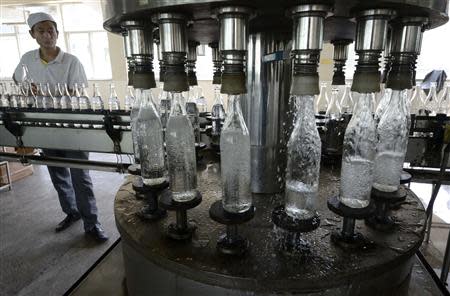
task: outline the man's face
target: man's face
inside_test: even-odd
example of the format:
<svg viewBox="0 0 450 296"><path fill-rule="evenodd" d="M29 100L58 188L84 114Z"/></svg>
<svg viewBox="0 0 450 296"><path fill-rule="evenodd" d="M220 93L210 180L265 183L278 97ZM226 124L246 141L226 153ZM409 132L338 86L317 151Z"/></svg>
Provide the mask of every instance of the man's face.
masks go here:
<svg viewBox="0 0 450 296"><path fill-rule="evenodd" d="M40 22L33 26L32 30L30 32L31 35L37 42L41 47L50 49L55 48L57 39L58 37L58 32L56 28L54 23L50 21L42 21L44 22Z"/></svg>

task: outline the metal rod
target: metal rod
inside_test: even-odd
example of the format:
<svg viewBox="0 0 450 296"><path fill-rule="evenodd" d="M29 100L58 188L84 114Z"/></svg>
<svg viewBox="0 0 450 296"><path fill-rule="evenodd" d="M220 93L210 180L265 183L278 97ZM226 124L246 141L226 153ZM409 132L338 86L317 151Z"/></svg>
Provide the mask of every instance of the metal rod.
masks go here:
<svg viewBox="0 0 450 296"><path fill-rule="evenodd" d="M176 213L176 224L178 229L183 230L187 229L187 214L186 210L177 210Z"/></svg>
<svg viewBox="0 0 450 296"><path fill-rule="evenodd" d="M30 164L45 165L59 167L67 167L81 169L102 171L111 172L125 172L130 164L128 163L120 163L106 162L76 159L56 157L52 157L36 155L21 155L13 153L8 153L0 152L0 159L8 161L24 162Z"/></svg>
<svg viewBox="0 0 450 296"><path fill-rule="evenodd" d="M449 272L450 266L450 230L449 232L446 247L446 249L443 263L442 267L441 276L440 278L443 284L445 284L447 280Z"/></svg>
<svg viewBox="0 0 450 296"><path fill-rule="evenodd" d="M343 222L342 232L343 236L348 237L352 237L354 234L355 223L355 219L354 218L344 217Z"/></svg>
<svg viewBox="0 0 450 296"><path fill-rule="evenodd" d="M238 225L228 225L227 224L226 229L227 240L231 242L235 240L235 237L236 239L238 235L237 226Z"/></svg>

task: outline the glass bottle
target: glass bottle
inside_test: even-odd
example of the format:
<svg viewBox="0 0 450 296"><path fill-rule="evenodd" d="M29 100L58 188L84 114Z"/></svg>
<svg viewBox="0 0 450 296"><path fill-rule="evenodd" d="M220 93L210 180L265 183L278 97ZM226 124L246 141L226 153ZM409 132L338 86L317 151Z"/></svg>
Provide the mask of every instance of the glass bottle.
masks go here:
<svg viewBox="0 0 450 296"><path fill-rule="evenodd" d="M443 90L441 95L439 99L439 103L437 111L437 113L444 114L446 114L449 103L449 99L450 85L449 83L447 83Z"/></svg>
<svg viewBox="0 0 450 296"><path fill-rule="evenodd" d="M351 114L353 111L353 105L354 105L352 96L351 95L350 84L346 84L345 87L343 95L341 99L340 105L341 107L341 112L345 114Z"/></svg>
<svg viewBox="0 0 450 296"><path fill-rule="evenodd" d="M161 93L160 104L160 115L163 128L166 128L167 122L170 115L171 105L171 94L168 92L164 91Z"/></svg>
<svg viewBox="0 0 450 296"><path fill-rule="evenodd" d="M185 106L185 102L181 92L172 92L172 105L169 119L168 119L166 131L166 140L167 154L170 182L170 188L173 193L173 199L178 202L186 202L195 198L197 193L196 189L197 185L195 143L193 128L191 123L186 113Z"/></svg>
<svg viewBox="0 0 450 296"><path fill-rule="evenodd" d="M226 116L225 109L224 111L223 101L220 92L220 86L216 86L214 90L214 101L211 113L212 121L212 127L211 134L214 138L215 137L219 136L221 132L222 124Z"/></svg>
<svg viewBox="0 0 450 296"><path fill-rule="evenodd" d="M44 87L42 83L40 83L37 85L36 96L36 100L35 107L38 108L44 108L44 98L45 96L44 91Z"/></svg>
<svg viewBox="0 0 450 296"><path fill-rule="evenodd" d="M382 95L374 114L375 120L375 124L377 125L390 102L392 89L388 88L384 90L383 95Z"/></svg>
<svg viewBox="0 0 450 296"><path fill-rule="evenodd" d="M135 162L140 164L140 158L138 142L138 132L136 124L136 122L138 118L139 110L141 106L141 101L142 93L140 89L136 89L136 95L132 108L130 112L130 117L131 121L130 121L132 136L133 145Z"/></svg>
<svg viewBox="0 0 450 296"><path fill-rule="evenodd" d="M285 205L286 213L293 218L298 219L311 219L315 214L315 203L317 199L321 154L321 140L315 123L314 104L314 96L308 96L295 96L297 108L297 114L295 123L287 145L287 153L288 157L287 161L285 195L286 204Z"/></svg>
<svg viewBox="0 0 450 296"><path fill-rule="evenodd" d="M406 104L408 98L408 94L407 90L390 90L391 97L385 111L380 119L377 129L377 137L376 152L374 170L374 178L373 187L384 192L395 192L400 184L400 179L407 147L409 130L408 118L409 114Z"/></svg>
<svg viewBox="0 0 450 296"><path fill-rule="evenodd" d="M150 91L145 89L139 110L139 113L135 123L138 137L138 146L141 163L141 175L145 185L153 185L162 184L166 179L166 173L165 158L163 134L162 126L158 112L151 97L152 95Z"/></svg>
<svg viewBox="0 0 450 296"><path fill-rule="evenodd" d="M133 105L134 99L135 101L135 96L133 93L133 86L127 86L127 94L125 97L124 106L124 110L126 111L130 111Z"/></svg>
<svg viewBox="0 0 450 296"><path fill-rule="evenodd" d="M78 84L76 83L74 83L72 91L71 102L71 107L72 111L76 111L80 109L79 102L79 97Z"/></svg>
<svg viewBox="0 0 450 296"><path fill-rule="evenodd" d="M81 93L79 97L79 104L80 110L87 110L91 109L89 97L86 87L84 83L82 83L81 86Z"/></svg>
<svg viewBox="0 0 450 296"><path fill-rule="evenodd" d="M61 99L63 95L61 91L61 88L60 83L57 83L55 86L53 96L54 102L53 104L55 109L61 109Z"/></svg>
<svg viewBox="0 0 450 296"><path fill-rule="evenodd" d="M37 92L35 86L31 84L29 84L27 88L27 107L30 108L36 108L36 100Z"/></svg>
<svg viewBox="0 0 450 296"><path fill-rule="evenodd" d="M203 91L201 87L199 86L197 86L193 88L195 88L197 92L196 95L196 101L198 109L200 114L207 112L207 101L203 94Z"/></svg>
<svg viewBox="0 0 450 296"><path fill-rule="evenodd" d="M60 93L62 93L61 100L60 99L61 109L66 109L64 110L70 109L72 108L71 101L71 97L69 92L67 82L66 84L65 82L63 87L59 82L57 86L58 88Z"/></svg>
<svg viewBox="0 0 450 296"><path fill-rule="evenodd" d="M189 95L189 99L187 103L186 104L186 112L190 120L194 130L195 140L198 144L200 141L200 136L199 115L199 111L197 107L195 95L194 88L193 86L190 86Z"/></svg>
<svg viewBox="0 0 450 296"><path fill-rule="evenodd" d="M409 103L411 114L416 114L418 115L423 103L422 104L421 90L419 85L415 85L414 88L412 95L409 101Z"/></svg>
<svg viewBox="0 0 450 296"><path fill-rule="evenodd" d="M341 111L341 109L338 98L338 92L339 92L338 88L334 87L333 87L331 91L331 99L328 105L326 112L326 116L327 116L332 120L339 120Z"/></svg>
<svg viewBox="0 0 450 296"><path fill-rule="evenodd" d="M220 142L221 160L221 170L223 194L222 203L224 210L231 213L241 213L246 211L252 206L252 197L250 189L250 141L249 132L245 123L242 113L240 102L241 95L229 95L227 115L221 134Z"/></svg>
<svg viewBox="0 0 450 296"><path fill-rule="evenodd" d="M438 107L438 102L436 90L436 82L431 82L429 92L425 100L425 112L428 116L430 114L435 115L437 111Z"/></svg>
<svg viewBox="0 0 450 296"><path fill-rule="evenodd" d="M319 95L317 99L315 109L316 113L324 114L328 108L329 100L327 93L327 83L322 81Z"/></svg>
<svg viewBox="0 0 450 296"><path fill-rule="evenodd" d="M51 93L50 87L49 83L44 84L42 90L43 95L43 99L42 102L43 108L47 110L55 108L54 107L54 99Z"/></svg>
<svg viewBox="0 0 450 296"><path fill-rule="evenodd" d="M111 83L110 86L110 94L108 102L108 107L110 111L116 110L120 110L120 103L116 92L114 83Z"/></svg>
<svg viewBox="0 0 450 296"><path fill-rule="evenodd" d="M363 208L368 206L370 201L370 196L373 180L373 163L375 155L375 146L376 132L375 123L372 113L372 105L374 93L358 93L354 92L353 97L356 103L352 117L347 127L344 137L342 162L341 171L341 181L339 198L342 203L351 208Z"/></svg>
<svg viewBox="0 0 450 296"><path fill-rule="evenodd" d="M9 107L9 96L8 92L6 88L6 85L2 83L0 83L0 107Z"/></svg>
<svg viewBox="0 0 450 296"><path fill-rule="evenodd" d="M103 100L102 99L98 84L96 83L93 84L94 90L93 95L91 101L91 107L93 111L103 110L104 108Z"/></svg>
<svg viewBox="0 0 450 296"><path fill-rule="evenodd" d="M9 98L9 106L12 108L18 108L18 97L19 95L17 87L14 83L11 83L10 86L11 92Z"/></svg>

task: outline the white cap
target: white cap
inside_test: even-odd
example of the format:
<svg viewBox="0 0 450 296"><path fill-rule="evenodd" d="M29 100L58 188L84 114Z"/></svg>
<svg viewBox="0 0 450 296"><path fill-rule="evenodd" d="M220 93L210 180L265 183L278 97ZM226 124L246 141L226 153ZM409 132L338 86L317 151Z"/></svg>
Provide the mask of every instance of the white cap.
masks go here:
<svg viewBox="0 0 450 296"><path fill-rule="evenodd" d="M32 29L34 25L40 22L46 21L50 21L56 24L56 22L52 16L46 13L42 12L37 12L39 13L34 13L30 14L27 20L27 22L29 26L30 29Z"/></svg>

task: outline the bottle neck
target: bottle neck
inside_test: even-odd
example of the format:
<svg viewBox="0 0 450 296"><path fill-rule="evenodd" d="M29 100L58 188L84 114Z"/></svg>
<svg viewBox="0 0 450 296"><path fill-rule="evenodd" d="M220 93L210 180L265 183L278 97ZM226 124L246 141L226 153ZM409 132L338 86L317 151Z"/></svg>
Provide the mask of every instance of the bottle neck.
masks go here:
<svg viewBox="0 0 450 296"><path fill-rule="evenodd" d="M368 113L368 112L372 113L372 105L374 94L375 93L355 93L354 97L356 96L357 98L354 113L355 116L357 116L364 113Z"/></svg>
<svg viewBox="0 0 450 296"><path fill-rule="evenodd" d="M117 98L116 89L115 91L115 87L116 86L112 85L110 87L110 98Z"/></svg>
<svg viewBox="0 0 450 296"><path fill-rule="evenodd" d="M68 86L65 82L64 89L65 87L65 94L66 96L70 96L70 92L69 91Z"/></svg>
<svg viewBox="0 0 450 296"><path fill-rule="evenodd" d="M94 85L94 92L93 96L96 97L101 97L101 96L98 85Z"/></svg>
<svg viewBox="0 0 450 296"><path fill-rule="evenodd" d="M177 116L186 115L185 102L181 92L172 92L172 100L170 116Z"/></svg>

